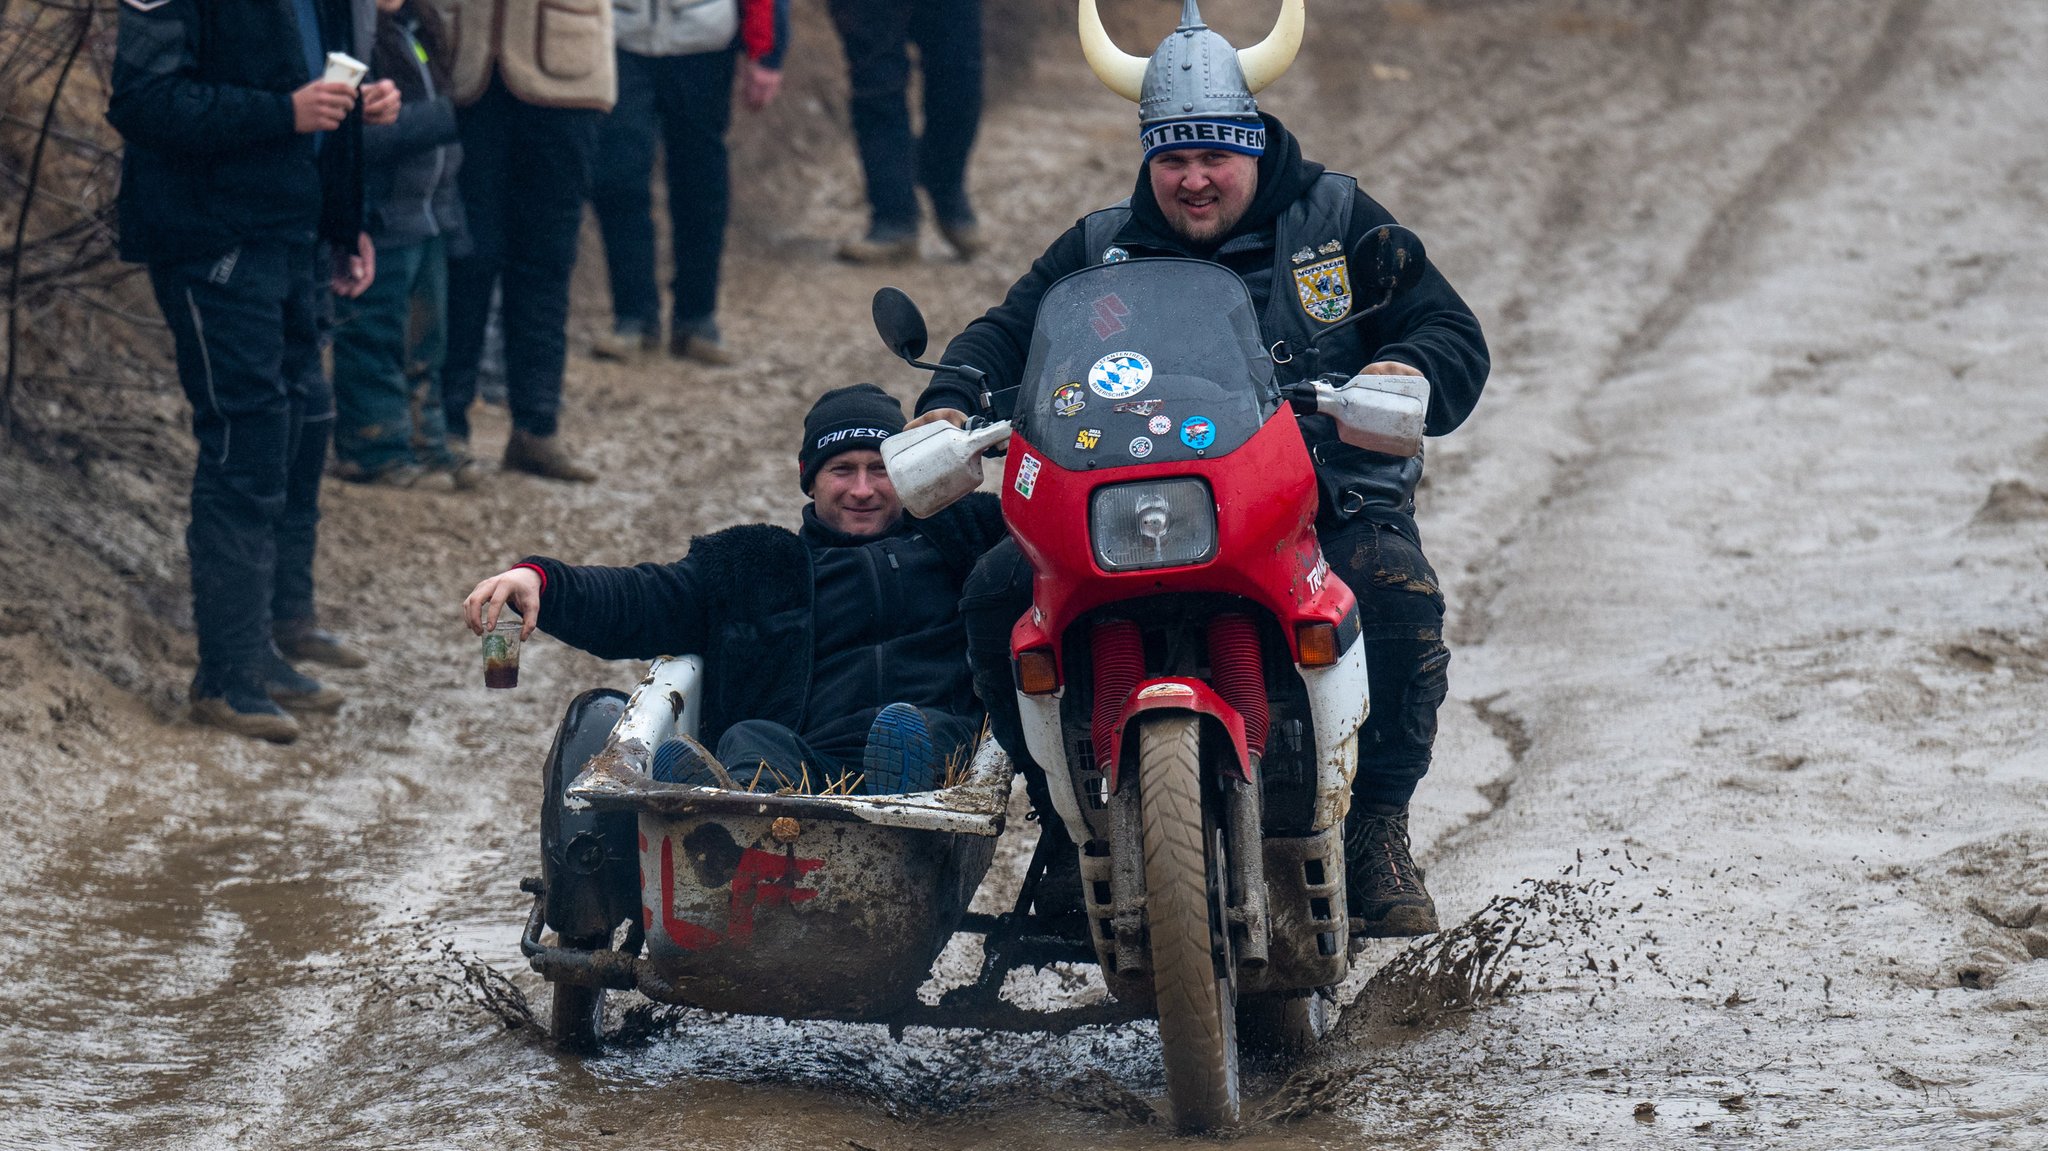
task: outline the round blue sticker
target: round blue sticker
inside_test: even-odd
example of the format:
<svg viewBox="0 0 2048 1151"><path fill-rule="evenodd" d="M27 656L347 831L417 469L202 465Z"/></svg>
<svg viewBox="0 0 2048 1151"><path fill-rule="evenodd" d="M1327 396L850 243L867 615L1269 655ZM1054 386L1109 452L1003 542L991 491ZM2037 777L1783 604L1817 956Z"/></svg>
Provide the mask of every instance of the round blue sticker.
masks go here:
<svg viewBox="0 0 2048 1151"><path fill-rule="evenodd" d="M1191 448L1199 450L1208 448L1215 441L1215 429L1213 424L1207 417L1195 416L1185 420L1180 427L1179 436L1183 443Z"/></svg>

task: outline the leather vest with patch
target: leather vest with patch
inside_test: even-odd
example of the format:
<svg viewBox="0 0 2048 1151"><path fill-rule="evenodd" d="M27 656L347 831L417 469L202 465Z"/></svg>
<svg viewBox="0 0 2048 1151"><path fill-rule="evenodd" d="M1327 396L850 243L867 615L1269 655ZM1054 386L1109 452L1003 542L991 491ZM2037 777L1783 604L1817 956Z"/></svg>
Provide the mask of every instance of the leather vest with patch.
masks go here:
<svg viewBox="0 0 2048 1151"><path fill-rule="evenodd" d="M1295 383L1312 373L1356 373L1380 344L1365 345L1369 320L1340 331L1320 345L1313 357L1304 354L1312 337L1352 312L1348 253L1357 187L1353 177L1326 172L1276 219L1273 229L1235 237L1218 249L1212 260L1271 245L1271 259L1263 269L1240 274L1259 312L1262 335L1268 347L1292 358L1275 364L1276 382ZM1413 516L1415 491L1424 467L1421 453L1409 459L1367 451L1342 443L1329 416L1298 416L1298 424L1315 462L1321 498L1319 517L1325 530L1369 509ZM1131 215L1128 199L1083 217L1083 235L1091 261L1102 263Z"/></svg>

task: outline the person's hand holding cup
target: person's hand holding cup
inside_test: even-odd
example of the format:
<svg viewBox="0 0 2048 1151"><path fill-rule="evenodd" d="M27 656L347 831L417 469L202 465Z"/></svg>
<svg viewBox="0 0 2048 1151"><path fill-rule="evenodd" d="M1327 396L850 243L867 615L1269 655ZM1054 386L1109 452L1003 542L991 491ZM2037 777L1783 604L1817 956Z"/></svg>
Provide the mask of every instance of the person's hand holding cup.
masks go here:
<svg viewBox="0 0 2048 1151"><path fill-rule="evenodd" d="M521 565L479 582L463 603L465 623L473 633L483 637L487 688L516 687L520 643L531 634L538 620L542 582L539 570Z"/></svg>

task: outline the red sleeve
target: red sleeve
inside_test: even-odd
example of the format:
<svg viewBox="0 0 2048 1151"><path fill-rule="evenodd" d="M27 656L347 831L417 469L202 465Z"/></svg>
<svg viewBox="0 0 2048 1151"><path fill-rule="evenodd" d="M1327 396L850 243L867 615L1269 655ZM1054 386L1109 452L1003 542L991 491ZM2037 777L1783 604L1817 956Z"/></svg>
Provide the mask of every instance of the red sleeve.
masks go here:
<svg viewBox="0 0 2048 1151"><path fill-rule="evenodd" d="M775 49L775 0L740 0L742 6L740 35L743 49L749 59L759 61Z"/></svg>

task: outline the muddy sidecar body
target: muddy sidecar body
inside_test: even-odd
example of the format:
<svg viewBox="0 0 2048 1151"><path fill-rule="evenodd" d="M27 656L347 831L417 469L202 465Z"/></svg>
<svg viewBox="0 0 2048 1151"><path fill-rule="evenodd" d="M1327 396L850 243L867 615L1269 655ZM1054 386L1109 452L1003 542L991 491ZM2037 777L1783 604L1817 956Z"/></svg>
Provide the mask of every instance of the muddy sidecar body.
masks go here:
<svg viewBox="0 0 2048 1151"><path fill-rule="evenodd" d="M969 904L989 867L1010 797L1012 766L991 739L941 789L902 796L783 794L663 783L651 775L652 751L674 733L694 731L701 668L694 656L658 660L631 697L601 691L579 698L549 758L543 819L543 875L525 885L536 897L521 946L535 969L554 985L557 1040L583 1046L600 1038L603 989L636 990L658 1002L789 1018L901 1022L920 1013L916 994L951 935L964 926L985 930L998 917L968 916Z"/></svg>

